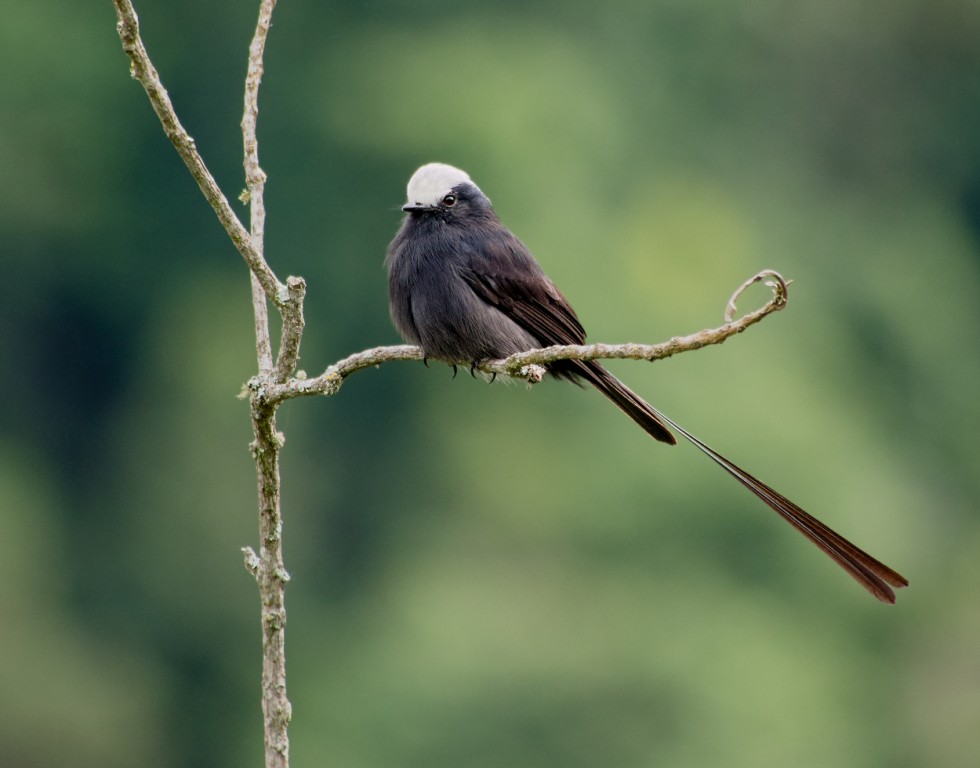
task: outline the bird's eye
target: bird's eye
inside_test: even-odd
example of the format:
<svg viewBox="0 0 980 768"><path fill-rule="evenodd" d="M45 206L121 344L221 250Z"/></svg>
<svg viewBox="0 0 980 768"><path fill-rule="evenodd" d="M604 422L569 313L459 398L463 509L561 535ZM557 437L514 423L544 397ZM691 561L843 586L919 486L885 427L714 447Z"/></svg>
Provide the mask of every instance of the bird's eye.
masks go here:
<svg viewBox="0 0 980 768"><path fill-rule="evenodd" d="M455 205L457 201L457 198L455 194L450 193L443 198L441 202L447 207L451 207Z"/></svg>

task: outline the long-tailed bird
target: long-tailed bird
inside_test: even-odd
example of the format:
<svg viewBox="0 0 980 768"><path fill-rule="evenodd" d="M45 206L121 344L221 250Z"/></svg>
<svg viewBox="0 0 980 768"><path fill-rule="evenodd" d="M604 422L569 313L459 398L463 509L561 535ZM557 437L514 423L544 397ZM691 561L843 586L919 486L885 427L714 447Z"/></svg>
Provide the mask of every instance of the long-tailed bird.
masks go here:
<svg viewBox="0 0 980 768"><path fill-rule="evenodd" d="M407 342L418 345L428 357L454 364L471 364L553 345L582 345L586 339L585 331L572 307L531 254L527 247L501 223L488 198L465 172L446 164L433 163L421 166L408 182L404 222L387 250L390 310L394 325ZM909 585L903 576L870 556L766 484L728 460L638 396L596 361L558 360L545 367L556 378L591 384L655 439L675 445L674 429L819 547L874 596L887 604L896 601L893 589Z"/></svg>

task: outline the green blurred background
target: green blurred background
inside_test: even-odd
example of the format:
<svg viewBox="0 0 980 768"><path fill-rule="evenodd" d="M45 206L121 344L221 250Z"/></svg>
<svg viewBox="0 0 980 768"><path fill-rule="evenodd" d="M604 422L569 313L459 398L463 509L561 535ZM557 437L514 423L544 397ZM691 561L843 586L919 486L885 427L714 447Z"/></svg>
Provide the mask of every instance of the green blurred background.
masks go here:
<svg viewBox="0 0 980 768"><path fill-rule="evenodd" d="M336 398L288 402L281 412L289 628L287 637L294 765L464 767L688 766L974 766L980 742L980 523L977 516L980 401L980 6L973 0L660 2L332 3L294 0L280 4L268 45L260 118L261 161L269 175L267 256L279 275L302 274L310 283L302 366L313 374L347 353L397 340L387 316L383 250L398 224L406 180L418 164L438 159L467 169L569 297L596 341L657 341L717 324L730 291L763 267L794 279L789 309L724 345L651 365L629 361L609 366L668 414L912 579L894 609L877 604L828 560L694 450L656 445L594 393L559 384L490 386L440 367L401 362L356 375ZM259 604L239 551L258 535L247 406L235 397L255 366L247 272L162 132L119 47L111 2L47 1L10 5L0 28L0 253L4 288L0 311L0 528L0 752L5 766L241 766L261 763ZM230 199L241 190L241 84L258 2L137 2L146 42L182 117ZM766 300L759 287L742 307Z"/></svg>

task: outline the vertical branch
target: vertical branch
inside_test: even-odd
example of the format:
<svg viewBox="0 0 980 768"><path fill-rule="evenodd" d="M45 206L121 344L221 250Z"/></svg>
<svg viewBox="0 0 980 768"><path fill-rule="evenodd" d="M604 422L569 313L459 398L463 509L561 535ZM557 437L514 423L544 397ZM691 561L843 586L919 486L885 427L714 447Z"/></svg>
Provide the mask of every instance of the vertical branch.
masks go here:
<svg viewBox="0 0 980 768"><path fill-rule="evenodd" d="M289 758L288 726L291 716L291 706L287 697L285 657L285 587L289 577L283 562L279 452L284 441L276 426L276 406L265 401L259 392L253 392L251 414L255 439L252 445L258 480L260 551L258 558L250 551L246 553L246 564L256 577L260 593L263 642L262 701L266 768L288 768ZM276 0L261 0L258 21L249 50L242 123L246 196L250 206L250 233L253 247L263 259L265 222L264 189L266 176L259 164L257 135L258 93L263 71L264 49ZM268 306L265 292L254 273L251 278L259 377L267 377L273 375L273 362L268 320ZM296 323L284 322L283 347L286 338L285 328ZM291 294L295 277L286 282Z"/></svg>
<svg viewBox="0 0 980 768"><path fill-rule="evenodd" d="M170 99L141 39L138 18L131 0L113 0L117 13L117 30L124 51L130 60L130 74L143 87L166 135L172 143L235 246L261 285L268 299L286 316L302 315L302 308L290 305L295 296L281 283L260 254L253 246L250 234L240 222L198 151L194 140L179 121Z"/></svg>
<svg viewBox="0 0 980 768"><path fill-rule="evenodd" d="M264 69L263 59L265 43L271 24L271 16L278 0L261 0L258 20L249 51L248 69L245 83L244 108L242 123L246 185L245 199L250 203L252 244L260 254L264 253L265 212L264 203L264 188L266 176L259 164L256 128L258 115L258 91ZM284 293L280 293L283 319L278 358L273 368L271 344L268 325L267 302L255 275L252 279L253 304L256 326L256 341L260 375L272 374L277 383L283 383L292 375L298 361L300 345L305 322L302 309L305 296L305 283L301 278L291 277L287 279Z"/></svg>
<svg viewBox="0 0 980 768"><path fill-rule="evenodd" d="M266 768L288 768L288 726L292 710L286 695L284 640L285 616L285 586L289 578L282 560L279 455L283 442L275 421L277 402L265 397L266 385L285 381L295 369L303 328L303 303L306 283L299 277L289 277L284 285L273 273L263 255L265 213L263 195L265 176L259 166L256 133L258 89L262 74L264 45L276 0L261 0L258 24L250 49L242 126L245 158L246 196L251 208L251 232L243 227L204 162L194 142L180 122L140 36L138 18L130 0L113 0L117 13L117 29L124 51L130 59L132 76L143 86L164 130L251 271L259 374L250 382L252 427L255 438L251 446L256 465L258 484L261 554L245 547L245 565L256 578L260 591L263 640L262 701L264 720ZM276 307L283 319L282 341L277 365L273 366L268 326L268 301Z"/></svg>
<svg viewBox="0 0 980 768"><path fill-rule="evenodd" d="M242 123L246 188L245 196L250 205L250 216L252 245L259 254L264 254L265 212L264 203L264 188L266 176L259 164L257 135L256 130L258 114L258 91L264 69L263 60L264 48L276 0L262 0L257 26L250 46L244 96L244 109ZM272 371L272 354L268 320L268 306L265 293L254 273L251 278L253 303L255 319L258 366L261 375Z"/></svg>
<svg viewBox="0 0 980 768"><path fill-rule="evenodd" d="M260 553L257 557L249 547L244 549L246 566L256 578L260 594L263 647L262 680L261 684L266 768L289 768L289 743L287 730L291 717L291 705L287 697L285 657L285 627L286 623L285 588L289 578L283 563L281 534L282 530L279 455L284 439L275 426L275 404L269 404L257 391L252 394L252 421L255 438L251 448L256 464L258 482L260 535Z"/></svg>

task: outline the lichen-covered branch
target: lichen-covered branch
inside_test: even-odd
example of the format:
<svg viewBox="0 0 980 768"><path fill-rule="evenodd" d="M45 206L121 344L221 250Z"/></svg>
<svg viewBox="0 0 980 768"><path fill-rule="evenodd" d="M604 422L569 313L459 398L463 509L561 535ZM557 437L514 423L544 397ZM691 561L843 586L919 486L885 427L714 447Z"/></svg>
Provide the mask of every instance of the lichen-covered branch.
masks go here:
<svg viewBox="0 0 980 768"><path fill-rule="evenodd" d="M264 46L277 0L261 0L256 30L249 51L242 124L246 189L243 197L250 205L251 231L245 230L198 152L193 139L183 127L141 40L137 16L130 0L113 0L118 16L117 28L123 47L131 62L131 74L143 86L164 130L251 271L259 378L272 384L287 381L295 369L304 322L305 281L293 276L282 283L268 266L263 255L265 220L264 195L265 175L258 163L257 121L259 87L263 71ZM288 726L292 710L286 694L285 641L285 586L289 578L283 562L281 536L282 530L279 457L284 437L276 430L276 404L253 396L250 403L254 440L251 447L257 470L259 506L260 554L247 547L243 550L246 568L256 578L260 591L263 645L262 698L266 768L288 768L289 756ZM282 315L283 327L278 360L273 366L267 302L271 302Z"/></svg>
<svg viewBox="0 0 980 768"><path fill-rule="evenodd" d="M260 594L263 653L261 684L266 768L288 768L289 758L288 726L291 718L291 705L287 696L285 645L286 610L285 590L288 577L283 558L279 455L284 439L276 429L276 408L253 398L251 408L254 439L252 446L258 482L260 551L257 556L249 549L245 550L246 567L255 575ZM243 195L250 205L251 244L264 263L265 208L264 203L265 173L259 165L257 131L259 89L264 68L262 58L276 0L261 0L257 24L249 50L242 123L246 190ZM274 368L269 330L267 297L258 274L252 271L252 290L259 375L274 381L286 380L295 368L303 325L303 302L305 285L300 278L288 277L285 288L288 299L281 311L283 319L279 358Z"/></svg>
<svg viewBox="0 0 980 768"><path fill-rule="evenodd" d="M748 286L761 281L771 288L773 294L765 305L735 320L731 320L720 326L652 345L638 344L603 344L555 346L515 354L503 360L483 361L476 364L475 369L487 373L523 378L534 384L541 380L545 372L543 365L562 359L632 359L652 361L667 358L679 353L696 350L709 345L719 344L759 322L768 315L785 307L788 300L788 282L773 270L764 270L743 283L726 304L726 319L733 316L737 299ZM293 378L287 382L262 388L259 396L272 403L306 395L331 395L336 393L347 377L361 370L396 360L424 360L424 352L412 344L372 348L356 353L333 364L315 378ZM253 391L261 385L254 381L249 384Z"/></svg>
<svg viewBox="0 0 980 768"><path fill-rule="evenodd" d="M113 0L117 13L117 30L124 50L131 62L131 75L143 86L166 135L171 141L234 244L263 290L267 298L282 313L284 342L281 347L277 377L283 382L292 374L298 355L299 345L298 338L303 326L303 313L302 302L305 295L305 286L300 278L296 278L293 287L281 282L267 264L261 252L234 212L200 155L193 139L180 122L167 93L140 37L138 18L130 0ZM275 3L262 2L263 9L269 6L267 17ZM257 149L255 158L257 167Z"/></svg>
<svg viewBox="0 0 980 768"><path fill-rule="evenodd" d="M286 689L285 642L286 611L285 606L285 588L289 578L282 558L282 529L279 457L284 438L275 427L275 405L251 398L251 415L255 438L251 446L257 470L259 503L260 551L258 555L249 547L243 549L246 567L256 579L260 595L263 644L261 686L266 768L289 768L288 724L291 718L291 708Z"/></svg>
<svg viewBox="0 0 980 768"><path fill-rule="evenodd" d="M246 189L242 196L250 205L252 242L259 254L263 253L265 224L264 191L266 175L259 164L256 128L258 113L258 91L264 69L263 59L264 49L276 0L262 0L259 17L249 51L249 57L244 96L244 110L242 122ZM296 310L284 312L278 358L275 365L275 377L277 381L286 381L292 374L297 364L304 322L302 308L305 295L305 285L300 278L288 278L285 289L289 307ZM258 278L253 274L253 301L255 309L260 372L272 370L272 358L265 299L254 290Z"/></svg>
<svg viewBox="0 0 980 768"><path fill-rule="evenodd" d="M258 254L264 258L264 244L265 222L264 191L266 175L259 165L257 131L258 107L258 92L264 68L263 61L264 47L271 21L271 15L275 5L275 0L261 4L257 26L249 50L248 65L244 93L244 106L242 124L244 158L243 162L246 182L246 189L239 198L250 205L250 229L252 244ZM271 373L273 363L268 318L268 307L267 298L257 275L253 271L251 277L253 305L255 321L258 365L260 374Z"/></svg>

